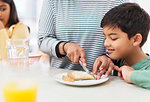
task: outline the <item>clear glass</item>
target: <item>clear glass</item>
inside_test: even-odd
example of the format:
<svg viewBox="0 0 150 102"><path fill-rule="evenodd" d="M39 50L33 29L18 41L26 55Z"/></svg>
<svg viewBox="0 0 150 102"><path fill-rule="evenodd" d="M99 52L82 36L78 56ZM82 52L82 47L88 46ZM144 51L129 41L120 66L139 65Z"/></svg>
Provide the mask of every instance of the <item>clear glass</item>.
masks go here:
<svg viewBox="0 0 150 102"><path fill-rule="evenodd" d="M28 63L29 51L29 40L27 39L8 39L7 42L7 52L8 60L9 64L10 64L14 67L22 68L24 67L28 67Z"/></svg>

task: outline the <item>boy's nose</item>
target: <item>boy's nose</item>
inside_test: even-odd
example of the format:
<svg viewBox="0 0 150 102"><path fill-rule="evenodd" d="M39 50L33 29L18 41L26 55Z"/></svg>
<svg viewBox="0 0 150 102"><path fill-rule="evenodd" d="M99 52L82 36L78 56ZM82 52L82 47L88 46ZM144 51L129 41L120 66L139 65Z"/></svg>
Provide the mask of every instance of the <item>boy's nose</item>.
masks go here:
<svg viewBox="0 0 150 102"><path fill-rule="evenodd" d="M108 39L105 39L104 46L106 47L110 47L111 45Z"/></svg>

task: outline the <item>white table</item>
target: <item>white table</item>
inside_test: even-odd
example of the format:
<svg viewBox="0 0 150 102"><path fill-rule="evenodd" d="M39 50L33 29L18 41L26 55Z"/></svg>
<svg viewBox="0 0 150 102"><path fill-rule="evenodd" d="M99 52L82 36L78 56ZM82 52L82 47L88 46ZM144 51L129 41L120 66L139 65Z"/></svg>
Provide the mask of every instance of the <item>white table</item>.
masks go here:
<svg viewBox="0 0 150 102"><path fill-rule="evenodd" d="M40 67L43 69L40 75L39 74L39 79L40 81L37 99L37 102L103 102L101 101L106 102L150 102L150 90L145 89L137 86L135 85L125 83L125 82L117 77L113 76L110 77L109 81L105 82L105 83L94 86L82 87L77 87L61 84L55 81L54 78L55 75L61 73L69 71L67 70L60 69L54 68L44 68L44 66L40 66L38 65L35 67ZM4 102L2 100L2 93L1 91L0 98L0 102Z"/></svg>

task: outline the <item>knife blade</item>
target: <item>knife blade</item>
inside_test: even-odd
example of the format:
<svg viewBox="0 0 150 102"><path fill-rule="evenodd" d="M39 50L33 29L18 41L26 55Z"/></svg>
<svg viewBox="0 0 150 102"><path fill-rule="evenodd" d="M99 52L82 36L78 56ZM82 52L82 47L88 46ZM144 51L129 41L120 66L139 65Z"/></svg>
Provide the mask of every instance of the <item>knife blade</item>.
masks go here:
<svg viewBox="0 0 150 102"><path fill-rule="evenodd" d="M80 65L81 65L85 72L93 76L96 81L96 77L93 75L95 74L93 74L89 71L87 67L86 68L80 60L79 61Z"/></svg>

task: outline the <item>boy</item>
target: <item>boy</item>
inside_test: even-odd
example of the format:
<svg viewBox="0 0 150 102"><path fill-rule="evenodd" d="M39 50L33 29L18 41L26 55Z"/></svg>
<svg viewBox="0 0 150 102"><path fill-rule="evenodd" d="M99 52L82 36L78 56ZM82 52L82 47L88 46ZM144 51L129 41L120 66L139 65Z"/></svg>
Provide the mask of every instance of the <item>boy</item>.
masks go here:
<svg viewBox="0 0 150 102"><path fill-rule="evenodd" d="M126 81L126 82L135 84L145 88L150 89L150 56L148 56L143 52L141 47L143 46L147 39L148 34L150 29L150 17L138 4L134 3L125 3L111 9L110 11L106 13L103 19L102 18L101 26L103 29L104 35L106 39L105 40L104 44L107 49L111 59L115 60L122 59L123 59L127 66L126 67L124 63L123 66L119 68L115 67L116 70L118 70L118 76Z"/></svg>

